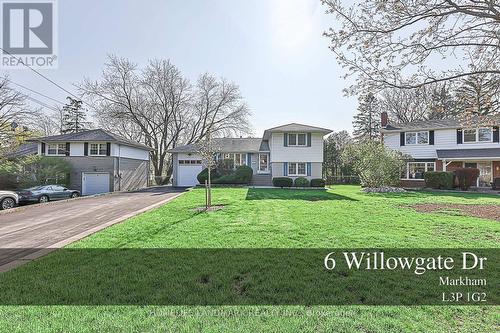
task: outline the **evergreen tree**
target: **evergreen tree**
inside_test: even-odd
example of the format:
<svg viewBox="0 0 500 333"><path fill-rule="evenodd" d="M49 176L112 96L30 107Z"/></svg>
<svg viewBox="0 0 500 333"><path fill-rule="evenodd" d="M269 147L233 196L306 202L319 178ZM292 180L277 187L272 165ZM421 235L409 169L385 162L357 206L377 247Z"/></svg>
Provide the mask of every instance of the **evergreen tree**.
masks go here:
<svg viewBox="0 0 500 333"><path fill-rule="evenodd" d="M354 129L353 134L354 138L359 141L370 140L374 140L379 138L380 124L380 105L378 99L371 93L360 97L359 101L358 112L354 117L353 125Z"/></svg>
<svg viewBox="0 0 500 333"><path fill-rule="evenodd" d="M86 121L87 117L86 112L82 107L82 101L67 97L69 103L63 106L62 111L63 115L62 116L61 132L65 134L66 133L74 133L81 132L89 128L90 122Z"/></svg>
<svg viewBox="0 0 500 333"><path fill-rule="evenodd" d="M499 112L500 110L500 79L498 76L484 75L474 75L462 80L461 83L456 92L460 107L467 114L471 115L484 116Z"/></svg>

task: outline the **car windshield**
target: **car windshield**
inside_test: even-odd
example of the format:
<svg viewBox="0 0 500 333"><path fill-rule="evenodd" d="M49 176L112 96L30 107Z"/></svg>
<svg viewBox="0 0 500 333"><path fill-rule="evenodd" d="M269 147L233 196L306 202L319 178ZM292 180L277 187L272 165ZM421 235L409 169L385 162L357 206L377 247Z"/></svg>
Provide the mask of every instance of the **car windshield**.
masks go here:
<svg viewBox="0 0 500 333"><path fill-rule="evenodd" d="M27 190L32 191L36 191L44 189L45 186L35 186L37 187L32 187L27 189Z"/></svg>

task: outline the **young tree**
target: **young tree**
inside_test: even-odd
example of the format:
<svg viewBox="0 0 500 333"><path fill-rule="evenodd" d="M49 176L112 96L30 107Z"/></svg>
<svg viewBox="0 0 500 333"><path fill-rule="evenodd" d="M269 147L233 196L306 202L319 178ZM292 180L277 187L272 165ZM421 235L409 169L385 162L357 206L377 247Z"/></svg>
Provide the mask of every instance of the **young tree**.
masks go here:
<svg viewBox="0 0 500 333"><path fill-rule="evenodd" d="M212 203L211 183L212 181L212 171L216 166L215 156L220 150L220 148L216 142L212 138L210 129L208 129L204 139L198 143L198 154L201 156L203 165L207 168L208 175L206 185L206 210L210 210Z"/></svg>
<svg viewBox="0 0 500 333"><path fill-rule="evenodd" d="M369 93L369 94L362 96L359 100L358 113L354 117L353 124L354 130L353 134L355 139L359 141L362 140L374 140L378 138L380 133L380 113L381 113L378 100L373 94Z"/></svg>
<svg viewBox="0 0 500 333"><path fill-rule="evenodd" d="M87 118L85 109L83 111L83 103L81 100L77 100L67 96L69 102L63 106L62 111L62 116L61 133L76 133L81 132L89 128L90 122L86 121Z"/></svg>
<svg viewBox="0 0 500 333"><path fill-rule="evenodd" d="M381 90L394 87L403 89L420 87L431 83L442 82L481 73L500 74L498 58L500 47L498 40L498 32L500 28L500 5L499 1L485 0L468 1L450 0L435 1L423 0L389 0L385 1L373 0L364 0L345 6L342 0L322 0L328 12L336 16L338 24L335 28L330 28L325 34L331 41L331 48L341 65L348 69L347 76L356 75L356 82L346 92L353 93ZM459 61L434 61L447 58Z"/></svg>
<svg viewBox="0 0 500 333"><path fill-rule="evenodd" d="M327 137L324 143L324 165L323 170L325 179L330 183L345 179L345 177L354 175L352 168L349 164L345 163L342 157L344 151L353 141L351 137L347 131L341 131L333 133Z"/></svg>

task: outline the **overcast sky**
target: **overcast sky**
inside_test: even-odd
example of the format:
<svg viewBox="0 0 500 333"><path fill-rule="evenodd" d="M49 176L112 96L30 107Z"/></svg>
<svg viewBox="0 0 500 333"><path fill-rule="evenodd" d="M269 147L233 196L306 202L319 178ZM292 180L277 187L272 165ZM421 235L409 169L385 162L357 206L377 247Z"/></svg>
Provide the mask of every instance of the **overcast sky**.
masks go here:
<svg viewBox="0 0 500 333"><path fill-rule="evenodd" d="M107 55L112 53L129 58L143 66L151 58L168 58L193 82L200 73L209 72L226 78L238 84L252 112L251 122L254 128L254 136L261 136L264 129L290 122L298 122L330 128L337 131L344 129L351 131L351 122L357 103L356 99L344 97L341 90L349 84L339 77L344 73L328 48L329 42L321 33L334 23L334 17L325 14L319 0L258 0L246 1L224 0L127 0L73 0L58 1L59 67L55 70L41 70L44 74L71 91L76 91L72 84L81 81L84 76L98 79ZM63 101L67 94L25 69L8 71L8 75L16 82Z"/></svg>

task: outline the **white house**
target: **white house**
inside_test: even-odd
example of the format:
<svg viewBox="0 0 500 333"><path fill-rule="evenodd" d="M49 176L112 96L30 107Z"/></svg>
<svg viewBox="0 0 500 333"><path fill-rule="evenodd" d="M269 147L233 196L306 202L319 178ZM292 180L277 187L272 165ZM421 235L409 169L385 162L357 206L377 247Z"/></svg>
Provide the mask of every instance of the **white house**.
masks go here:
<svg viewBox="0 0 500 333"><path fill-rule="evenodd" d="M406 169L402 175L402 182L404 186L413 187L419 187L424 186L424 173L428 171L452 171L458 168L478 168L480 172L477 187L489 187L493 180L500 177L500 150L499 129L500 117L493 117L481 123L473 120L469 125L465 125L457 119L450 119L434 120L395 124L389 121L386 113L382 113L382 138L386 147L406 154L412 157L412 161L408 162Z"/></svg>
<svg viewBox="0 0 500 333"><path fill-rule="evenodd" d="M215 139L221 150L218 158L233 159L235 167L242 165L249 165L253 170L252 185L272 185L272 178L285 176L290 178L305 177L309 179L322 178L323 148L323 137L333 131L328 129L312 126L293 123L264 130L263 138L225 138ZM203 170L202 159L197 153L198 149L196 144L175 147L169 151L173 156L173 175L172 182L174 186L192 186L198 184L197 175Z"/></svg>

